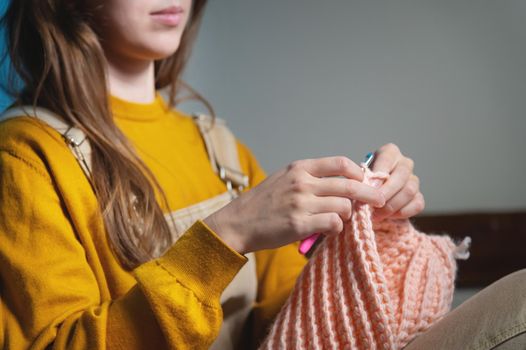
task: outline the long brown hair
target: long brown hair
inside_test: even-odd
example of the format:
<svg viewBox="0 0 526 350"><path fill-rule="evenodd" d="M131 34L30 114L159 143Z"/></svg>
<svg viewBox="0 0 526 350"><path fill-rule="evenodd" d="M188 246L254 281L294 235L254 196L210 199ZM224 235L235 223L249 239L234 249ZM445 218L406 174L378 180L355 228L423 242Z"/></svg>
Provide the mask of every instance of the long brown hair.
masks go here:
<svg viewBox="0 0 526 350"><path fill-rule="evenodd" d="M152 173L138 156L127 139L114 122L109 103L109 93L105 76L105 56L95 29L96 1L84 0L12 0L2 21L6 27L8 51L15 72L25 85L21 91L12 91L17 104L28 104L44 107L58 114L68 123L83 130L91 143L92 153L92 182L101 210L106 230L113 250L124 268L131 269L155 257L153 252L167 249L171 243L169 228L160 205L156 200L154 188L159 191L166 206L166 197ZM196 92L190 89L180 80L199 26L206 0L194 0L189 19L178 49L171 57L155 62L156 89L167 89L169 106L175 106L181 89L187 87L191 95L199 97Z"/></svg>

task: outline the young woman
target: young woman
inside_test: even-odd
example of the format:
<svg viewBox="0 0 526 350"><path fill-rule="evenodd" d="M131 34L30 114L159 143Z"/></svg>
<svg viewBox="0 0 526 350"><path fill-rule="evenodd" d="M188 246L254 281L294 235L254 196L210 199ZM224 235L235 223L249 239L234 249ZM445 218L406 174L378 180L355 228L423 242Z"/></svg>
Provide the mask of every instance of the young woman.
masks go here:
<svg viewBox="0 0 526 350"><path fill-rule="evenodd" d="M411 161L392 143L379 148L373 170L389 172L389 180L379 189L364 185L362 168L345 156L298 160L267 177L247 146L236 139L235 153L242 172L249 177L248 188L237 188L235 198L226 195L228 186L210 164L210 150L198 123L176 109L177 96L188 90L180 79L205 5L205 0L17 0L11 2L5 17L10 59L24 86L15 96L14 106L29 105L56 117L85 135L90 151L86 173L59 132L47 124L25 113L0 123L0 342L4 349L92 349L231 348L245 340L257 343L289 294L307 259L297 253L297 242L318 231L327 234L340 232L352 212L351 199L374 205L377 218L393 217L406 218L418 214L425 205ZM237 287L225 293L239 277ZM163 88L168 98L160 96Z"/></svg>

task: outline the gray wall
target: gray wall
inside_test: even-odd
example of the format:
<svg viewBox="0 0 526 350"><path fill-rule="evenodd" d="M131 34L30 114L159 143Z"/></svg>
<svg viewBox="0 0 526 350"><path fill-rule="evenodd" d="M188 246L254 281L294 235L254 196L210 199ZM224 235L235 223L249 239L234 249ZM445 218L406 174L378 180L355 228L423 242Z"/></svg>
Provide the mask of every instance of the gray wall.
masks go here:
<svg viewBox="0 0 526 350"><path fill-rule="evenodd" d="M344 154L359 162L364 154L388 142L396 142L406 154L414 159L427 203L427 212L443 212L481 210L526 210L526 187L524 181L526 170L526 0L334 0L324 1L302 0L210 0L187 76L188 81L212 102L219 116L226 119L235 134L251 148L267 172L271 173L295 159Z"/></svg>

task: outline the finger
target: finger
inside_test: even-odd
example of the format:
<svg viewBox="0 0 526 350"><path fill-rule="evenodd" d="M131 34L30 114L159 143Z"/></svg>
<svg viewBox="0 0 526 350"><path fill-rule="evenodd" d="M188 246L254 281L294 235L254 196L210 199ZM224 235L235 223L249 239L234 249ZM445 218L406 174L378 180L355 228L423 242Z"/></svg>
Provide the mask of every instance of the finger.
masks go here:
<svg viewBox="0 0 526 350"><path fill-rule="evenodd" d="M410 180L417 181L417 188L418 186L418 178L412 174L413 169L413 165L412 161L406 158L400 162L399 162L389 177L385 182L380 188L380 190L384 196L387 202L405 186Z"/></svg>
<svg viewBox="0 0 526 350"><path fill-rule="evenodd" d="M424 197L422 193L418 193L412 201L408 204L392 215L391 217L397 219L405 219L410 218L417 215L423 211L425 207L425 202Z"/></svg>
<svg viewBox="0 0 526 350"><path fill-rule="evenodd" d="M307 238L309 236L314 233L335 234L339 233L343 230L344 226L343 221L339 215L335 213L323 213L319 214L316 214L305 218L305 226L310 229L303 238Z"/></svg>
<svg viewBox="0 0 526 350"><path fill-rule="evenodd" d="M318 196L337 196L357 200L371 205L377 207L383 207L386 202L380 190L358 181L342 178L316 178L313 182L313 193Z"/></svg>
<svg viewBox="0 0 526 350"><path fill-rule="evenodd" d="M384 218L390 216L411 202L419 192L418 184L414 181L410 181L406 183L406 184L402 190L401 190L390 199L386 202L385 206L376 210L374 214L376 218Z"/></svg>
<svg viewBox="0 0 526 350"><path fill-rule="evenodd" d="M363 181L363 170L358 165L348 158L343 156L336 156L332 157L329 157L296 161L290 165L291 168L298 167L303 169L311 175L315 177L342 176L350 179L354 179L359 181Z"/></svg>
<svg viewBox="0 0 526 350"><path fill-rule="evenodd" d="M307 205L308 211L311 215L314 215L324 213L328 213L332 212L336 213L345 221L349 220L352 214L352 203L350 199L341 197L333 197L329 196L325 197L318 197L313 195L308 201Z"/></svg>
<svg viewBox="0 0 526 350"><path fill-rule="evenodd" d="M376 153L374 162L371 169L375 172L385 172L389 174L395 167L397 163L402 157L400 150L395 144L389 143L379 148Z"/></svg>

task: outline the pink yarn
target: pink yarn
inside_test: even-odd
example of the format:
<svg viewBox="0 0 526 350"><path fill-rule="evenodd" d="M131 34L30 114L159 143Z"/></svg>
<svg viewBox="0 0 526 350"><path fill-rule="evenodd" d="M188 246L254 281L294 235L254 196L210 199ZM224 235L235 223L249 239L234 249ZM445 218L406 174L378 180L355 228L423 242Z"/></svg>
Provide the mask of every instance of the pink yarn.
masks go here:
<svg viewBox="0 0 526 350"><path fill-rule="evenodd" d="M354 202L353 214L340 234L327 236L317 249L300 275L290 296L277 316L261 349L400 349L415 337L427 329L449 311L453 295L456 266L455 258L468 258L469 236L457 247L448 236L427 235L417 231L408 220L386 220L374 223L371 219L371 208L366 204ZM388 177L384 173L373 173L366 168L365 182L377 187Z"/></svg>

